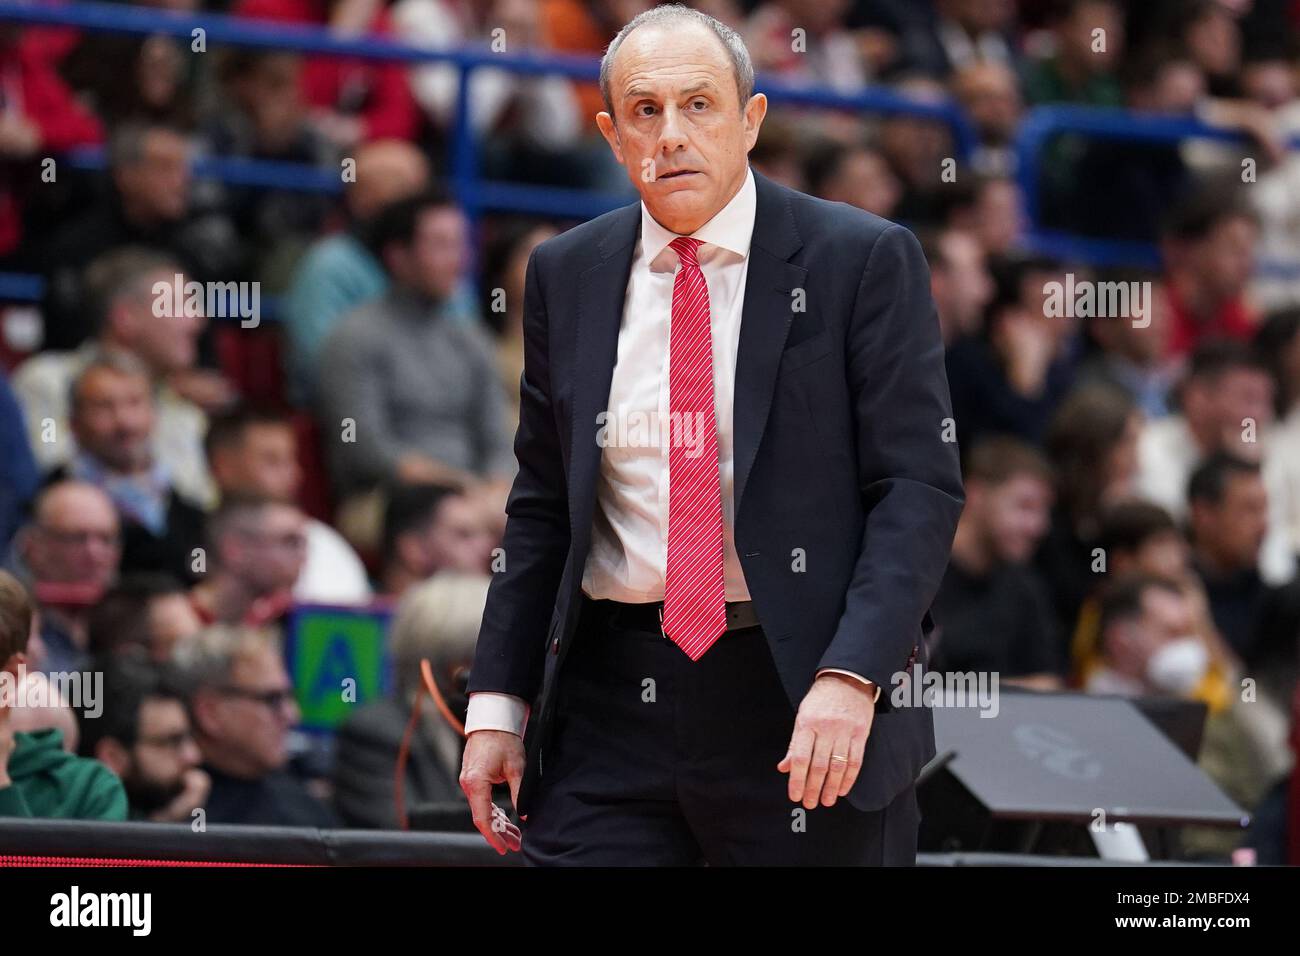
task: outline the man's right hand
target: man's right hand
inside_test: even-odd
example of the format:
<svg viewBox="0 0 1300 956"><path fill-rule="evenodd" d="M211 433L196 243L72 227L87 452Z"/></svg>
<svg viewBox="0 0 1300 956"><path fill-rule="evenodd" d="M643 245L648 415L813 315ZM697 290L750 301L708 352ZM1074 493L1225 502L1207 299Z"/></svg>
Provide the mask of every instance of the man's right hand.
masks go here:
<svg viewBox="0 0 1300 956"><path fill-rule="evenodd" d="M525 766L525 752L522 739L517 735L506 731L490 730L476 730L469 734L464 751L459 782L469 801L475 826L493 848L502 856L509 850L519 851L521 844L521 831L491 799L493 785L508 781L513 805L518 806L518 792Z"/></svg>

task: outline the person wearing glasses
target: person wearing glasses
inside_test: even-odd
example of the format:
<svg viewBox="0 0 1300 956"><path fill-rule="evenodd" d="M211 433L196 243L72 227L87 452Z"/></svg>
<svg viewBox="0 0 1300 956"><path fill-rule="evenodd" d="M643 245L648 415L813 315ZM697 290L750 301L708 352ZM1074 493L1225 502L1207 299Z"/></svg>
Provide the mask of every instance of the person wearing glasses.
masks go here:
<svg viewBox="0 0 1300 956"><path fill-rule="evenodd" d="M80 753L105 765L121 779L127 795L130 820L191 824L196 808L205 807L212 779L200 766L202 756L193 735L183 695L171 671L150 661L142 654L128 653L103 662L104 684L103 711L96 719L81 718Z"/></svg>
<svg viewBox="0 0 1300 956"><path fill-rule="evenodd" d="M106 494L93 485L77 481L59 481L42 488L34 503L31 520L17 533L9 567L32 593L38 620L38 637L29 650L28 670L48 673L77 671L87 662L89 612L117 577L121 555L120 523L115 508Z"/></svg>
<svg viewBox="0 0 1300 956"><path fill-rule="evenodd" d="M288 731L298 722L299 713L277 640L269 631L242 626L214 625L177 647L173 660L187 686L193 730L212 787L205 807L207 823L298 826L330 828L339 826L339 820L327 805L315 797L289 769Z"/></svg>

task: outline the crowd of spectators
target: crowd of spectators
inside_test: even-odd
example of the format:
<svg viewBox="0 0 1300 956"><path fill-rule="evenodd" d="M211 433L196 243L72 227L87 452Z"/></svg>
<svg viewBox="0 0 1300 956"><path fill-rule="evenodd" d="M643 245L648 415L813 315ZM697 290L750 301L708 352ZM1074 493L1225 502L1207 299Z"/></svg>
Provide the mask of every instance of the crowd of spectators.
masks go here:
<svg viewBox="0 0 1300 956"><path fill-rule="evenodd" d="M393 768L427 657L449 702L459 701L503 525L521 366L524 274L531 249L574 223L496 214L471 222L447 188L458 92L456 68L217 47L199 50L178 39L1 25L0 46L0 271L41 276L40 302L7 304L0 326L0 542L11 577L0 577L0 668L40 675L92 667L106 675L104 716L76 725L55 705L17 736L0 720L0 772L76 751L113 771L124 792L83 762L59 772L88 777L95 798L70 815L184 821L202 807L209 821L395 827ZM974 130L974 151L960 159L952 128L934 118L773 106L750 160L758 172L795 188L904 223L922 239L944 343L968 499L936 606L930 665L941 671L990 671L1030 689L1182 697L1208 709L1202 765L1239 804L1266 817L1287 800L1300 618L1300 157L1285 145L1300 127L1300 4L1284 0L701 0L692 4L741 31L762 77L852 94L879 85L924 103L954 100ZM340 38L372 33L433 50L463 46L595 56L648 0L160 0L136 4L322 27ZM465 98L486 177L636 198L592 120L603 105L596 84L481 69ZM348 717L325 770L299 733L295 688L281 652L287 619L304 602L393 608L394 693ZM1246 132L1244 137L1140 142L1062 134L1045 144L1039 196L1021 195L1014 144L1029 109L1054 103L1122 109ZM443 714L430 709L410 741L407 800L456 801L459 740ZM339 195L225 183L195 175L201 155L287 162L341 175ZM1046 253L1032 241L1024 210L1032 197L1041 228L1153 247L1159 259L1105 268ZM258 289L262 315L179 306L191 283ZM78 146L104 146L105 171L81 172L62 157ZM1074 307L1083 288L1125 291L1118 309ZM1278 834L1252 835L1260 859L1281 860ZM1241 837L1233 834L1191 849L1225 855ZM270 384L249 372L263 351L270 347Z"/></svg>

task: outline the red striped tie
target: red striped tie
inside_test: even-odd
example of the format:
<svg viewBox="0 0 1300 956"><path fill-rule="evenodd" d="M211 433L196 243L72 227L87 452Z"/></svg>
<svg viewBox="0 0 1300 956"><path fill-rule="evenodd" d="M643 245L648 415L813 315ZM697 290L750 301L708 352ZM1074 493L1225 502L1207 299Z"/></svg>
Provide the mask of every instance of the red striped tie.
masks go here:
<svg viewBox="0 0 1300 956"><path fill-rule="evenodd" d="M714 401L711 333L708 289L697 256L700 240L680 236L670 243L680 261L674 284L670 332L669 379L670 422L669 489L669 522L663 630L693 660L698 660L726 629L722 515Z"/></svg>

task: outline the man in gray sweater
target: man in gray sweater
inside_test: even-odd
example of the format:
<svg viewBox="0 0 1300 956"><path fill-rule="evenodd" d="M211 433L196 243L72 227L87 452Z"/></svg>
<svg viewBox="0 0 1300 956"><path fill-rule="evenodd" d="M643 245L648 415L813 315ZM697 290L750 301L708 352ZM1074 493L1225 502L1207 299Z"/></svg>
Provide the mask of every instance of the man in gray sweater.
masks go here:
<svg viewBox="0 0 1300 956"><path fill-rule="evenodd" d="M393 281L389 292L351 312L333 332L325 345L320 372L320 412L325 443L330 452L334 480L345 497L393 483L435 483L464 488L509 479L513 471L505 398L496 375L491 343L475 317L458 313L454 294L466 267L467 227L464 216L445 192L430 192L388 207L375 224L371 242Z"/></svg>

